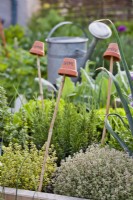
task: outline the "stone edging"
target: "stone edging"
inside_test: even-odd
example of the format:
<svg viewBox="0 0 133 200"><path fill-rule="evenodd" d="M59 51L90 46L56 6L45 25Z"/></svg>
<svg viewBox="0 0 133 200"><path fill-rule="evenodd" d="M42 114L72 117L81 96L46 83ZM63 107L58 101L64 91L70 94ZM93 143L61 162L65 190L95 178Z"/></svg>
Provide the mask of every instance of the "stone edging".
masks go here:
<svg viewBox="0 0 133 200"><path fill-rule="evenodd" d="M14 188L7 188L7 187L3 189L0 185L0 193L4 192L3 193L3 195L5 198L3 199L8 200L16 200L14 199L21 200L87 200L87 199L72 197L71 197L60 195L48 193L38 192L26 190L18 189L17 194L17 198L15 198L16 194L16 189Z"/></svg>

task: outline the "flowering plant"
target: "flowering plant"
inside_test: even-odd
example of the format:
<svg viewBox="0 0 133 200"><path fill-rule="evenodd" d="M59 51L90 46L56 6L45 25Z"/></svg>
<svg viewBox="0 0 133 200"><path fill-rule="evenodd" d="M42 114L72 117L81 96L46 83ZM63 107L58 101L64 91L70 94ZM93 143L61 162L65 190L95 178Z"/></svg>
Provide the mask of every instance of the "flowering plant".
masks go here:
<svg viewBox="0 0 133 200"><path fill-rule="evenodd" d="M127 30L126 26L122 25L117 28L118 32L125 32Z"/></svg>

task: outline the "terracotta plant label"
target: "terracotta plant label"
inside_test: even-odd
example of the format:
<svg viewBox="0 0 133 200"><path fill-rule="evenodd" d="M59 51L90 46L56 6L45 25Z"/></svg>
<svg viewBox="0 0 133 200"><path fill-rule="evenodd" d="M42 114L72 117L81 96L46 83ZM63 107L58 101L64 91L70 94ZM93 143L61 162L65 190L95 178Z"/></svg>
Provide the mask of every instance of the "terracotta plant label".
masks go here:
<svg viewBox="0 0 133 200"><path fill-rule="evenodd" d="M76 63L76 60L71 58L64 58L64 61L61 67L58 72L59 75L65 75L69 77L77 77L78 75Z"/></svg>

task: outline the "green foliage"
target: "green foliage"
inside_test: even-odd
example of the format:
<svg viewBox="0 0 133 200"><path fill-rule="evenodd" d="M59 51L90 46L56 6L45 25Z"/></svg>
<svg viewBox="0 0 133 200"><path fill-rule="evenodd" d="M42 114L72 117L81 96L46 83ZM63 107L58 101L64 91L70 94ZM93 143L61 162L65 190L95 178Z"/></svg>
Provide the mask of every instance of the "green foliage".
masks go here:
<svg viewBox="0 0 133 200"><path fill-rule="evenodd" d="M75 90L75 85L73 81L72 82L71 78L67 77L65 79L65 83L63 88L62 97L64 99L70 98L68 97L70 96L71 98L71 94L72 96ZM58 86L58 81L56 84L59 88L60 84Z"/></svg>
<svg viewBox="0 0 133 200"><path fill-rule="evenodd" d="M82 148L86 148L88 142L91 143L89 136L90 133L92 137L94 133L95 132L89 132L88 125L88 123L89 119L84 106L82 108L81 106L77 107L70 103L68 104L65 103L63 107L61 108L62 110L57 117L55 124L54 131L53 143L58 150L59 154L58 156L61 158L65 158L67 156L72 154L76 152L80 149Z"/></svg>
<svg viewBox="0 0 133 200"><path fill-rule="evenodd" d="M129 69L131 70L133 66L133 55L131 49L132 44L133 46L133 42L132 38L133 36L129 36L125 34L126 35L121 36L120 38L122 47L123 47L123 51L126 59L127 64ZM124 68L122 65L123 69L124 69ZM120 34L118 35L120 36Z"/></svg>
<svg viewBox="0 0 133 200"><path fill-rule="evenodd" d="M126 30L124 31L119 32L119 34L120 36L126 34L132 36L133 36L133 21L119 21L115 22L115 25L118 30L119 26L125 26Z"/></svg>
<svg viewBox="0 0 133 200"><path fill-rule="evenodd" d="M11 117L11 115L8 109L9 109L7 105L7 102L6 93L3 87L0 86L0 138L3 139L5 132L5 128L6 124L10 121Z"/></svg>
<svg viewBox="0 0 133 200"><path fill-rule="evenodd" d="M13 45L14 43L15 37L19 43L25 36L25 30L19 25L12 26L11 24L11 26L7 28L4 30L5 34L6 42L9 44Z"/></svg>
<svg viewBox="0 0 133 200"><path fill-rule="evenodd" d="M35 32L36 34L37 32L43 35L43 39L44 37L44 33L45 35L45 39L47 36L47 35L53 26L54 26L62 21L64 21L64 19L61 15L60 16L56 10L50 10L48 14L44 17L39 17L35 15L36 16L32 15L34 16L32 17L30 22L29 23L29 29Z"/></svg>
<svg viewBox="0 0 133 200"><path fill-rule="evenodd" d="M23 150L20 145L11 143L8 147L3 147L4 152L3 156L0 156L0 185L4 187L9 187L25 189L30 190L37 190L38 184L39 179L41 171L43 159L45 149L44 145L40 151L39 152L36 148L31 142L30 147L30 151L27 144ZM56 163L55 165L56 158L55 153L52 148L50 149L49 150L49 156L47 161L46 170L44 176L43 187L43 191L45 191L45 187L50 183L52 175L55 172L56 168Z"/></svg>
<svg viewBox="0 0 133 200"><path fill-rule="evenodd" d="M116 132L121 139L125 141L126 145L129 146L130 149L133 150L133 138L132 138L130 130L126 127L128 127L128 122L125 111L123 108L118 108L116 109L110 109L110 114L112 114L114 113L120 116L124 121L127 126L124 126L124 125L121 120L117 117L112 115L109 117L110 124L115 132ZM96 114L97 118L96 120L100 123L97 123L96 129L97 131L97 141L100 141L102 136L103 126L104 126L105 112L106 112L105 109L100 109L95 111L95 116ZM111 135L107 131L107 137L106 135L105 143L110 145L112 147L118 150L122 150L122 148L116 139ZM132 111L131 110L133 116L133 109Z"/></svg>
<svg viewBox="0 0 133 200"><path fill-rule="evenodd" d="M4 87L8 93L7 92L8 102L9 102L13 99L16 93L23 94L29 99L29 98L33 97L34 93L38 93L39 89L39 84L35 83L34 78L38 76L38 74L36 64L36 57L32 55L28 52L20 48L14 48L10 46L7 46L7 48L8 56L5 55L5 53L4 49L0 49L0 85ZM42 77L46 76L46 60L45 58L41 58L41 65Z"/></svg>
<svg viewBox="0 0 133 200"><path fill-rule="evenodd" d="M105 115L105 108L96 110L92 109L88 112L86 111L86 107L84 104L75 106L75 105L71 103L67 103L63 100L61 100L53 132L52 143L54 145L57 152L58 160L59 161L69 155L71 155L81 149L86 149L87 146L93 142L99 143L101 140L104 123ZM11 118L9 116L6 120L3 127L3 131L4 143L7 145L10 141L14 143L18 143L24 146L26 142L32 141L38 146L36 147L40 149L47 140L47 136L53 113L55 104L54 100L44 100L45 106L43 110L40 101L35 101L31 100L25 105L23 107L19 112L14 114ZM132 151L133 149L133 145L132 147L133 140L129 129L123 125L120 119L114 116L110 116L110 123L115 131L125 142L129 146ZM119 150L123 150L122 149L118 142L107 132L107 136L105 142L110 145L110 146ZM123 108L118 108L116 109L110 109L110 113L115 113L121 116L125 123L128 124L125 112Z"/></svg>
<svg viewBox="0 0 133 200"><path fill-rule="evenodd" d="M22 109L21 111L21 115L19 116L16 115L18 114L14 114L12 117L12 118L8 124L7 122L4 130L4 134L3 136L5 139L5 141L8 146L9 142L15 143L19 143L21 146L25 146L26 142L30 142L31 140L31 135L29 130L29 126L27 122L26 113L25 115L25 110Z"/></svg>
<svg viewBox="0 0 133 200"><path fill-rule="evenodd" d="M87 110L84 104L75 106L75 105L71 103L67 103L61 99L59 109L56 119L54 127L52 139L52 143L55 147L59 161L63 158L78 151L82 148L84 149L95 140L96 131L95 114L93 111L89 113L85 111ZM47 139L48 132L50 125L55 105L55 101L44 100L44 110L41 106L41 102L31 100L21 109L19 113L15 113L12 124L8 124L6 128L6 134L9 135L9 139L13 142L19 142L24 145L26 140L33 140L39 149L44 144ZM92 121L93 119L93 123L91 123Z"/></svg>
<svg viewBox="0 0 133 200"><path fill-rule="evenodd" d="M132 171L133 165L133 159L129 158L127 155L122 152L117 151L113 149L109 149L109 147L101 148L99 146L95 146L91 145L85 153L81 152L75 154L73 158L68 157L65 162L62 162L61 166L58 170L55 181L55 187L54 192L58 194L83 198L97 200L132 200L133 194L133 169Z"/></svg>
<svg viewBox="0 0 133 200"><path fill-rule="evenodd" d="M102 133L104 124L105 114L105 108L102 109L86 111L86 107L84 104L75 106L75 105L71 103L67 103L63 100L60 101L59 109L55 123L53 133L52 140L52 144L54 144L57 153L58 161L59 161L69 155L71 155L81 149L85 150L87 146L95 142L97 143L101 141ZM55 101L45 100L44 102L45 106L43 110L40 101L35 101L31 100L26 104L23 107L19 112L14 114L10 123L6 123L4 128L4 132L7 144L10 141L14 143L17 142L24 146L27 140L28 142L33 141L37 146L37 148L41 148L46 141L55 105ZM114 117L116 116L110 116L110 123L113 128L118 135L124 140L129 147L133 150L132 144L133 140L130 133L130 130L125 127L119 118ZM117 149L122 150L122 149L118 142L107 132L106 143L112 147ZM120 115L123 119L126 124L128 123L125 113L124 108L119 108L115 109L110 109L110 113L115 113Z"/></svg>
<svg viewBox="0 0 133 200"><path fill-rule="evenodd" d="M95 67L95 63L91 61L89 61L88 63L87 61L86 67L85 69L81 69L81 73L82 81L79 83L78 81L75 86L74 84L70 78L67 78L66 82L65 83L63 92L62 96L65 100L68 99L72 102L76 104L77 103L82 103L82 102L86 103L87 108L88 110L101 108L106 106L107 97L108 85L107 74L104 72L100 72L94 79L94 72L93 74ZM111 94L112 94L111 98L111 102L113 101L114 97L115 94L116 96L116 92L114 86L113 84ZM123 84L122 82L121 85Z"/></svg>
<svg viewBox="0 0 133 200"><path fill-rule="evenodd" d="M3 117L1 116L5 113L4 112L7 108L7 102L6 93L3 87L0 87L0 106L1 110L0 114L1 112L0 117Z"/></svg>

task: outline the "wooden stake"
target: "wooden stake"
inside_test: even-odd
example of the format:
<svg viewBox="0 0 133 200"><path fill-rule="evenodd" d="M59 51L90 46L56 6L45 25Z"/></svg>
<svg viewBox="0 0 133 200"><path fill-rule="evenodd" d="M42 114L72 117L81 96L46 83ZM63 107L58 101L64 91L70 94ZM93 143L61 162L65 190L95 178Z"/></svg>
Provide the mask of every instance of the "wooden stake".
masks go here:
<svg viewBox="0 0 133 200"><path fill-rule="evenodd" d="M43 92L42 82L41 78L41 74L40 63L40 59L38 55L37 57L37 65L38 71L39 83L40 93L42 104L42 109L44 107L44 103Z"/></svg>
<svg viewBox="0 0 133 200"><path fill-rule="evenodd" d="M42 168L40 179L38 191L41 192L43 183L44 171L45 173L47 159L48 155L48 152L52 136L53 130L54 125L56 117L58 111L58 107L60 99L64 85L65 81L65 76L63 76L62 79L60 87L58 94L57 100L56 103L54 112L52 120L50 126L48 134L48 140L47 138L46 148L45 152L44 157Z"/></svg>
<svg viewBox="0 0 133 200"><path fill-rule="evenodd" d="M112 82L111 78L109 78L108 83L108 93L107 98L106 109L105 120L106 118L109 113L110 102L111 90ZM104 123L104 126L102 136L101 143L103 146L105 138L106 134L106 128ZM113 73L113 58L111 55L110 62L110 70L109 68L110 73Z"/></svg>
<svg viewBox="0 0 133 200"><path fill-rule="evenodd" d="M6 48L6 38L5 37L3 25L1 19L0 20L0 36L2 40L2 44L5 50L5 54L7 58L8 56L8 52Z"/></svg>
<svg viewBox="0 0 133 200"><path fill-rule="evenodd" d="M0 20L0 36L2 40L2 43L5 49L6 46L6 41L4 33L4 31L1 19Z"/></svg>

